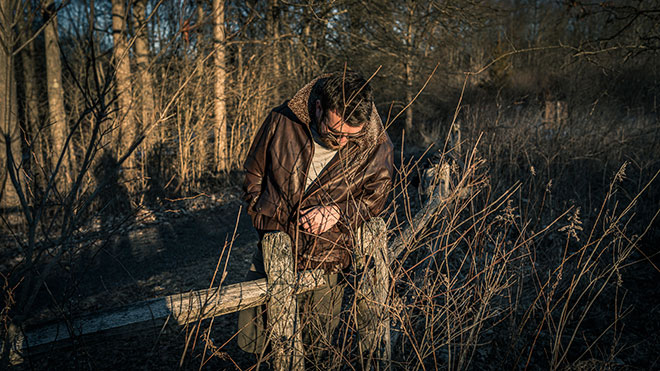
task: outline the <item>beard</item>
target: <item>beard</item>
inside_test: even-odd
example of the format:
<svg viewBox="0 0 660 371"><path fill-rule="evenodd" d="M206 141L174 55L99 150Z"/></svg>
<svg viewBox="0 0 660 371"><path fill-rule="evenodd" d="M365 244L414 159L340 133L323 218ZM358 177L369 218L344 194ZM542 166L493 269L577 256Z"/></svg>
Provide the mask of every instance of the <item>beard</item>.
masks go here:
<svg viewBox="0 0 660 371"><path fill-rule="evenodd" d="M320 122L322 122L316 118L313 118L312 124L316 138L320 143L322 145L328 149L333 150L338 150L343 147L337 143L336 139L324 130L322 130ZM320 119L323 120L323 118Z"/></svg>

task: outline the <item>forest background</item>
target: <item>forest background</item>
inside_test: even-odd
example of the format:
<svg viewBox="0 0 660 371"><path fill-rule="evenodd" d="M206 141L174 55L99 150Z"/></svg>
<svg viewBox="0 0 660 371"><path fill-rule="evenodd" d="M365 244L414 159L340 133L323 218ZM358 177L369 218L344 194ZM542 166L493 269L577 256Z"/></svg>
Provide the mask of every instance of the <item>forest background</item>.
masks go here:
<svg viewBox="0 0 660 371"><path fill-rule="evenodd" d="M660 168L658 98L660 91L660 3L652 0L602 1L559 1L547 0L365 1L91 0L0 0L0 179L3 360L9 360L9 343L29 324L37 308L56 306L55 317L71 317L75 290L48 291L49 280L67 273L77 282L71 262L83 256L93 260L106 241L153 210L171 208L172 200L212 197L240 188L242 164L252 139L268 111L320 73L351 69L371 78L377 105L397 149L397 181L389 211L405 220L423 201L416 188L428 159L445 159L452 150L462 159L454 177L473 182L480 190L453 211L452 223L437 222L432 232L417 242L428 254L439 241L444 241L443 255L483 256L471 248L490 246L492 253L453 270L445 263L446 278L455 274L466 294L451 305L485 305L454 320L478 325L457 334L408 337L398 361L462 368L487 364L494 357L506 365L561 368L590 360L601 365L658 367L658 296L657 217L660 201L656 177ZM453 311L433 301L409 303L411 327L421 319L448 322ZM475 284L489 272L504 268L503 281ZM509 352L497 357L479 345L505 343ZM498 339L492 330L505 321L517 332ZM446 137L459 129L461 150L446 148ZM407 259L425 260L413 254L402 260L401 267L416 266ZM476 301L474 293L499 292ZM447 290L434 283L431 290Z"/></svg>

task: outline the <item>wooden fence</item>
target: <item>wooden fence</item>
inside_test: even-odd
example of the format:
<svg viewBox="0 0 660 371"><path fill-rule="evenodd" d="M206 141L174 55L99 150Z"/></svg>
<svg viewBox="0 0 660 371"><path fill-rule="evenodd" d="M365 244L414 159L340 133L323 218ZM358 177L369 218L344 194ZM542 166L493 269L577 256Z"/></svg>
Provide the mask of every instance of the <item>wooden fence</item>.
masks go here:
<svg viewBox="0 0 660 371"><path fill-rule="evenodd" d="M182 325L234 312L267 303L269 323L269 336L274 355L274 370L304 369L303 351L297 316L296 295L313 290L324 282L322 270L295 272L291 250L291 240L287 234L278 232L265 235L263 245L267 278L220 287L171 295L92 314L71 320L47 325L23 334L13 341L11 357L13 363L21 363L24 356L32 356L50 349L56 344L66 344L67 340L84 335L134 332L136 327L162 326L167 320ZM466 190L449 192L449 164L442 164L434 168L432 191L428 192L429 198L407 227L392 241L388 244L385 222L380 218L375 218L364 224L357 236L355 258L356 267L365 270L356 290L356 296L366 296L373 304L376 318L368 332L374 338L369 340L375 346L364 356L369 363L374 359L388 368L391 353L390 330L387 306L390 285L389 262L410 247L411 243L452 196L466 197Z"/></svg>

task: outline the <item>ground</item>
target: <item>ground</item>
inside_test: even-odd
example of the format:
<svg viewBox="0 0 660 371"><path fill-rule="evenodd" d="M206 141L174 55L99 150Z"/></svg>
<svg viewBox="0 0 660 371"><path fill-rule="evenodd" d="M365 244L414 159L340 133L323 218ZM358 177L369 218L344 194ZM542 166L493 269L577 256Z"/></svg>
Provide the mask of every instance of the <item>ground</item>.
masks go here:
<svg viewBox="0 0 660 371"><path fill-rule="evenodd" d="M50 282L50 288L58 295L65 295L74 291L76 296L69 308L70 313L87 313L137 302L147 299L193 290L208 288L225 245L224 257L230 256L223 285L242 281L257 242L257 235L254 231L249 217L242 209L238 191L224 193L221 198L201 196L196 199L167 203L161 210L140 212L128 228L124 228L96 253L95 260L83 255L70 267L78 272L72 275L60 270ZM73 348L69 342L65 348L52 349L28 360L24 366L40 369L172 369L179 364L190 328L168 325L164 330L147 328L137 332L110 335L99 338L88 337L77 340ZM236 359L215 355L207 365L209 369L235 368L234 361L241 369L254 364L253 357L239 350L233 340L222 349ZM236 313L214 319L211 336L216 345L221 345L230 339L236 330ZM188 353L184 359L184 368L198 369L200 365L201 348L205 345L198 340L197 349ZM56 314L51 310L42 309L31 321L36 324ZM225 260L222 258L217 279L221 278ZM207 330L211 321L203 321L201 328ZM66 277L76 277L75 283Z"/></svg>

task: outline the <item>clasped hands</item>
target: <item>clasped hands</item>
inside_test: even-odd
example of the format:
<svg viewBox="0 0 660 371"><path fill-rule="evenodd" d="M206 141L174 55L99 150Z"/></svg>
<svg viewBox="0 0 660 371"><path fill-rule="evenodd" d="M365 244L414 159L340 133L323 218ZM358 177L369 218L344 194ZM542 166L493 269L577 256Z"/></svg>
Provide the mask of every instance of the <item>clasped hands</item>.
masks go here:
<svg viewBox="0 0 660 371"><path fill-rule="evenodd" d="M313 234L322 234L331 228L339 221L340 215L340 209L336 206L316 206L314 207L308 208L301 211L301 215L298 222L302 229Z"/></svg>

